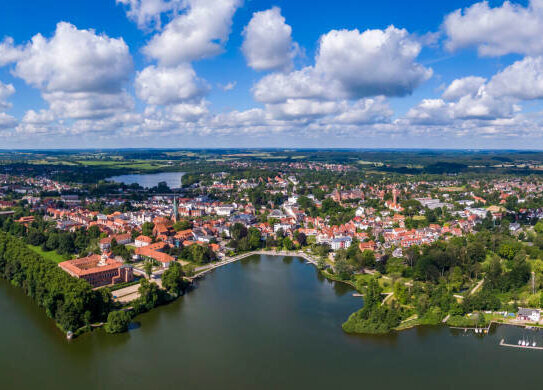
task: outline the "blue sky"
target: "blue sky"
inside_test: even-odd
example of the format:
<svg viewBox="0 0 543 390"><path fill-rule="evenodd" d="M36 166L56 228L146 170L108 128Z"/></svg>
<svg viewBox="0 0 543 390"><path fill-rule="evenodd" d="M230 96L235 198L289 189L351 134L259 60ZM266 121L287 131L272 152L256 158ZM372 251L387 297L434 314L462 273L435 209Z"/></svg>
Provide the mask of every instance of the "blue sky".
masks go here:
<svg viewBox="0 0 543 390"><path fill-rule="evenodd" d="M37 0L24 2L0 1L0 148L143 147L367 147L490 148L542 148L543 44L543 0L519 1L351 1L180 0L136 0L54 1Z"/></svg>

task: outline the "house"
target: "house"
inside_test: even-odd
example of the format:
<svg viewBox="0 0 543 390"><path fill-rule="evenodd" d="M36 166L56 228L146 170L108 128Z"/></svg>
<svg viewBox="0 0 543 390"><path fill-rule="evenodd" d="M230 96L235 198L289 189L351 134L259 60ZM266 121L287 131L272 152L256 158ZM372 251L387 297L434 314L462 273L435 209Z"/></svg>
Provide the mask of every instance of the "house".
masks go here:
<svg viewBox="0 0 543 390"><path fill-rule="evenodd" d="M166 247L166 244L162 241L142 247L136 248L135 255L140 259L151 259L156 261L160 263L163 268L168 268L175 259L171 256L166 253L162 252Z"/></svg>
<svg viewBox="0 0 543 390"><path fill-rule="evenodd" d="M125 234L120 234L114 235L101 239L99 243L100 250L103 252L109 250L111 246L111 242L115 239L118 245L123 245L127 244L131 242L131 236L130 232Z"/></svg>
<svg viewBox="0 0 543 390"><path fill-rule="evenodd" d="M519 320L524 321L539 322L540 318L540 312L538 309L520 308L518 309L517 318Z"/></svg>
<svg viewBox="0 0 543 390"><path fill-rule="evenodd" d="M369 241L367 242L363 242L359 243L359 248L361 252L364 252L366 250L375 251L376 247L376 245L374 241Z"/></svg>
<svg viewBox="0 0 543 390"><path fill-rule="evenodd" d="M151 244L152 243L152 239L150 237L142 235L140 235L135 239L134 244L137 248L147 246Z"/></svg>
<svg viewBox="0 0 543 390"><path fill-rule="evenodd" d="M331 249L334 250L349 248L352 243L352 238L350 237L336 237L338 238L333 238L330 242Z"/></svg>
<svg viewBox="0 0 543 390"><path fill-rule="evenodd" d="M87 257L66 261L59 263L59 267L72 276L81 279L85 280L94 287L99 287L107 285L113 285L118 283L131 282L133 279L133 272L132 267L114 259L105 254L100 255L94 254Z"/></svg>

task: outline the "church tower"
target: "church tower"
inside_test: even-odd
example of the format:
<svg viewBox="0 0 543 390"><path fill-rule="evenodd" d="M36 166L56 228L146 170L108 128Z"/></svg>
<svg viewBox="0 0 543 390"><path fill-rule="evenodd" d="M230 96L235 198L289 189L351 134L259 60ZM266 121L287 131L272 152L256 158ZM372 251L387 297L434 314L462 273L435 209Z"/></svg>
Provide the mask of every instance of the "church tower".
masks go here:
<svg viewBox="0 0 543 390"><path fill-rule="evenodd" d="M173 220L175 224L178 220L178 208L177 199L176 195L174 195L173 204Z"/></svg>

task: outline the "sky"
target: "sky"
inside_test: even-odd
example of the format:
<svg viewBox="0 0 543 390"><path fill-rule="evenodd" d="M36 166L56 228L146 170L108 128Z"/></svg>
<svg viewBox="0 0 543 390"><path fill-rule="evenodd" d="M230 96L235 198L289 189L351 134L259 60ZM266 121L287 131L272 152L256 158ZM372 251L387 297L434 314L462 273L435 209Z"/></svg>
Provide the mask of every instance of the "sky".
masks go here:
<svg viewBox="0 0 543 390"><path fill-rule="evenodd" d="M510 1L350 0L116 0L29 0L24 2L4 0L0 2L0 149L47 148L219 148L223 147L352 148L543 149L543 0Z"/></svg>

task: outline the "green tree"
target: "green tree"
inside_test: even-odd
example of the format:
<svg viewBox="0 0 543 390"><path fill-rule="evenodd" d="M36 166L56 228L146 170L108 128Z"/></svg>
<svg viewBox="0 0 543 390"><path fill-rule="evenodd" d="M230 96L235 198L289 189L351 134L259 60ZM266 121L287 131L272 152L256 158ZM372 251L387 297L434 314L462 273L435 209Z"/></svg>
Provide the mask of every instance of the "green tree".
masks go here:
<svg viewBox="0 0 543 390"><path fill-rule="evenodd" d="M107 333L122 333L127 331L132 318L129 312L123 311L114 311L109 313L107 321L104 328Z"/></svg>
<svg viewBox="0 0 543 390"><path fill-rule="evenodd" d="M142 226L142 234L146 236L151 237L153 236L154 223L150 222L145 222Z"/></svg>
<svg viewBox="0 0 543 390"><path fill-rule="evenodd" d="M181 293L184 291L186 284L183 279L184 275L181 265L177 262L173 262L168 269L166 269L162 276L162 286L169 292L176 295Z"/></svg>
<svg viewBox="0 0 543 390"><path fill-rule="evenodd" d="M144 269L147 276L149 278L151 277L153 269L153 265L151 261L145 261L144 264Z"/></svg>

